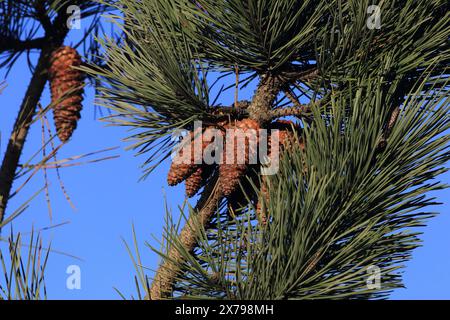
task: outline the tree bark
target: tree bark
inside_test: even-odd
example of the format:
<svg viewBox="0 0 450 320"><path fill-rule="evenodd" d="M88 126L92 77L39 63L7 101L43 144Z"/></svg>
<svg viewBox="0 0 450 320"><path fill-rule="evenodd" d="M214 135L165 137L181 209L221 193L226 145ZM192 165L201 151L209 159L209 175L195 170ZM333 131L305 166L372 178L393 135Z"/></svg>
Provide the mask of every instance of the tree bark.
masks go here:
<svg viewBox="0 0 450 320"><path fill-rule="evenodd" d="M218 185L218 177L216 176L206 188L203 193L194 210L196 214L191 215L182 230L178 238L182 246L189 252L195 248L198 238L197 229L198 223L203 226L207 225L213 215L216 211L219 205L223 195ZM150 289L150 300L158 300L166 298L170 296L178 274L181 270L181 264L185 261L176 246L172 247L167 254L170 259L165 259L158 269L155 276Z"/></svg>

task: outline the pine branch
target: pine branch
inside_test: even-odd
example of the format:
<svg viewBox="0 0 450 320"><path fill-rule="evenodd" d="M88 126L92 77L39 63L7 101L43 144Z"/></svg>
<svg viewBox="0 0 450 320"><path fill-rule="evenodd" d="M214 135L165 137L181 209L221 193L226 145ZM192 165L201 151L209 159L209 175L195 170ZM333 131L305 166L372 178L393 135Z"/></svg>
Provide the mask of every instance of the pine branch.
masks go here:
<svg viewBox="0 0 450 320"><path fill-rule="evenodd" d="M150 128L159 134L146 133L136 136L138 146L146 145L168 135L174 127L188 126L192 119L185 116L203 117L209 105L209 92L205 74L198 74L199 65L213 66L206 71L230 70L238 64L241 72L254 72L262 78L252 101L245 110L218 108L212 117L238 117L244 112L263 127L275 117L290 116L302 117L306 111L311 111L317 121L303 130L305 140L310 142L306 151L294 152L291 159L283 161L278 179L281 192L269 192L268 211L278 221L267 223L273 230L269 239L252 254L244 252L248 275L239 279L240 267L229 277L240 298L339 297L378 297L400 283L392 268L407 258L406 246L411 249L417 244L414 235L391 236L393 231L420 224L426 215L419 214L409 221L407 212L432 204L415 197L436 187L424 187L405 193L404 186L418 185L444 169L437 169L449 157L431 157L422 162L417 161L417 150L427 154L433 152L433 145L424 143L448 125L442 117L430 116L429 128L424 132L407 130L420 127L413 110L409 121L393 126L398 116L388 114L390 106L399 106L408 90L398 84L404 77L413 79L430 65L439 64L434 75L442 69L448 59L448 15L444 11L444 0L420 1L412 7L396 0L383 3L383 27L377 34L362 25L366 18L366 4L362 3L275 1L201 1L201 8L181 1L161 0L144 3L122 0L125 16L129 16L130 41L138 54L126 46L106 45L112 65L111 71L100 75L106 79L105 96L123 117L126 125L140 129ZM168 242L172 245L155 277L150 298L160 299L180 292L208 296L216 294L207 283L201 288L198 265L217 258L208 250L201 250L202 241L194 227L217 228L207 222L223 200L216 180L208 186L194 212L179 235L168 229ZM301 82L297 89L312 101L318 97L330 104L328 108L313 107L307 110L290 91L286 93L294 108L272 109L278 93ZM382 266L386 286L381 293L367 291L365 279L361 281L361 267L374 260ZM370 163L380 134L384 129L387 135L393 129L390 144L374 164ZM214 242L215 248L225 246L226 254L220 253L216 266L243 253L230 250L226 240ZM239 241L248 235L228 229L230 240ZM195 268L189 269L189 256L195 247ZM385 189L386 184L396 187L398 192ZM437 152L444 152L441 138ZM229 263L235 268L239 262L237 258ZM329 31L336 27L342 28L339 33ZM150 35L142 30L156 30ZM205 275L213 268L205 268ZM184 277L190 270L192 277ZM390 124L383 124L390 117ZM184 284L187 290L179 290Z"/></svg>
<svg viewBox="0 0 450 320"><path fill-rule="evenodd" d="M286 82L294 82L296 81L309 82L315 79L319 76L319 71L316 65L315 64L313 65L300 66L298 65L292 65L286 70L281 73L280 77Z"/></svg>
<svg viewBox="0 0 450 320"><path fill-rule="evenodd" d="M284 84L281 79L277 76L273 75L263 75L263 76L259 85L256 93L250 106L248 107L249 117L250 118L258 122L260 125L269 122L271 119L271 113L273 101L275 101L277 95L281 90Z"/></svg>
<svg viewBox="0 0 450 320"><path fill-rule="evenodd" d="M247 109L251 102L243 100L245 101L239 101L230 106L222 107L214 107L206 108L205 113L207 114L206 119L207 121L210 117L216 124L218 119L227 118L238 119L249 116Z"/></svg>
<svg viewBox="0 0 450 320"><path fill-rule="evenodd" d="M53 29L53 26L51 21L49 17L46 12L44 1L37 1L34 3L34 7L36 11L36 15L39 21L47 34L51 34Z"/></svg>
<svg viewBox="0 0 450 320"><path fill-rule="evenodd" d="M35 113L36 106L44 89L47 79L46 71L51 52L47 47L41 54L35 71L29 85L23 102L21 106L19 115L15 123L13 131L10 138L0 171L0 223L4 219L6 208L16 171L29 129Z"/></svg>
<svg viewBox="0 0 450 320"><path fill-rule="evenodd" d="M223 198L223 191L218 187L220 182L216 176L205 188L199 201L195 209L196 215L192 215L186 223L178 237L179 242L187 252L191 252L195 247L197 243L199 235L197 230L194 226L199 224L206 229L212 216L216 211ZM271 121L271 109L277 95L285 84L279 77L271 75L263 75L260 83L251 103L247 108L250 118L257 121L262 124ZM167 257L159 267L157 271L151 287L150 294L152 300L165 298L169 296L176 281L176 278L180 271L185 258L180 252L178 248L171 248L167 254Z"/></svg>
<svg viewBox="0 0 450 320"><path fill-rule="evenodd" d="M178 237L179 242L187 252L192 252L197 245L198 237L198 230L197 225L207 226L211 218L216 211L223 197L222 192L219 187L218 173L205 188L195 208L194 212L186 223ZM181 254L179 248L172 247L167 254L168 259L165 259L163 263L159 266L151 286L150 293L151 300L158 300L169 297L181 269L185 256Z"/></svg>
<svg viewBox="0 0 450 320"><path fill-rule="evenodd" d="M57 48L61 46L69 30L65 22L68 16L66 12L66 6L64 6L55 20L53 35L47 35L45 45L42 50L37 64L20 109L19 114L14 125L0 170L0 223L4 220L5 214L11 190L19 162L31 124L36 113L37 105L44 89L48 78L47 68L48 68L52 52Z"/></svg>
<svg viewBox="0 0 450 320"><path fill-rule="evenodd" d="M310 104L302 104L294 107L282 108L276 109L271 111L271 117L274 119L288 116L303 117L309 116L311 111L311 107Z"/></svg>
<svg viewBox="0 0 450 320"><path fill-rule="evenodd" d="M11 51L22 51L34 49L41 49L45 46L46 42L46 37L42 37L34 39L26 40L20 40L8 37L9 38L0 38L0 52Z"/></svg>

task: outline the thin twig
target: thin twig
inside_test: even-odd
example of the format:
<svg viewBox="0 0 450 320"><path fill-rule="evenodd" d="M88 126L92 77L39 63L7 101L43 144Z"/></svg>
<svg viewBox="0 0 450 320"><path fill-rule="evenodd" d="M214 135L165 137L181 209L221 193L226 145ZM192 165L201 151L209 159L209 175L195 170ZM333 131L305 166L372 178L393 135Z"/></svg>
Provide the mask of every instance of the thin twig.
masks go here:
<svg viewBox="0 0 450 320"><path fill-rule="evenodd" d="M309 82L315 79L319 76L319 70L318 70L316 65L301 66L293 65L289 67L289 69L282 72L280 76L283 80L283 82L288 83L295 81Z"/></svg>
<svg viewBox="0 0 450 320"><path fill-rule="evenodd" d="M308 104L302 104L300 105L295 107L281 108L276 109L271 111L271 117L274 119L288 116L303 117L309 117L311 114L311 106Z"/></svg>
<svg viewBox="0 0 450 320"><path fill-rule="evenodd" d="M49 187L47 171L45 167L42 167L43 171L45 184L45 195L49 213L49 217L51 221L52 219L52 212L51 201L49 193ZM46 157L46 153L45 132L45 123L43 117L40 118L41 124L41 131L42 151L42 155L44 159ZM38 103L38 107L41 112L43 110L42 109L40 105Z"/></svg>
<svg viewBox="0 0 450 320"><path fill-rule="evenodd" d="M284 91L285 94L294 105L295 107L300 108L302 107L302 105L299 101L298 99L294 94L290 88L286 88Z"/></svg>
<svg viewBox="0 0 450 320"><path fill-rule="evenodd" d="M64 195L66 199L66 200L72 208L74 210L76 210L76 207L72 201L62 180L60 172L59 167L56 167L56 173L60 188ZM47 127L48 134L50 139L51 149L55 151L55 145L52 138L51 127L47 117L45 113L42 113L42 117ZM42 168L49 169L50 169L49 163L45 163L47 164ZM53 158L56 164L58 161L55 153ZM40 107L40 111L42 112L42 110Z"/></svg>
<svg viewBox="0 0 450 320"><path fill-rule="evenodd" d="M20 40L13 38L4 38L0 39L0 52L10 51L19 52L34 49L42 49L46 44L46 39L45 37L41 37L39 38L28 40Z"/></svg>

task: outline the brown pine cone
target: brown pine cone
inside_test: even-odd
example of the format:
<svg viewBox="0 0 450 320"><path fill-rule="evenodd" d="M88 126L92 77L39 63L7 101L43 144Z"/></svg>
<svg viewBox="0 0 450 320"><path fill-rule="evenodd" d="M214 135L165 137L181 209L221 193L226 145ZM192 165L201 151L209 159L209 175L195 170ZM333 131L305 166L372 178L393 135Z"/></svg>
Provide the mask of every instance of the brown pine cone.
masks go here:
<svg viewBox="0 0 450 320"><path fill-rule="evenodd" d="M188 137L183 140L179 150L172 162L168 175L168 184L172 186L177 184L185 180L189 177L201 167L203 163L203 152L213 141L213 137L205 138L204 132L202 128L199 128L194 131L190 132ZM190 150L183 148L188 144L190 144ZM184 154L186 151L191 153L187 154ZM205 174L210 171L205 170ZM201 143L199 139L202 139Z"/></svg>
<svg viewBox="0 0 450 320"><path fill-rule="evenodd" d="M271 124L271 129L276 129L280 130L279 133L279 143L282 150L288 150L292 148L296 142L295 133L297 133L301 149L304 149L304 143L302 138L300 134L302 129L296 124L291 121L285 120L279 120Z"/></svg>
<svg viewBox="0 0 450 320"><path fill-rule="evenodd" d="M192 175L187 178L185 182L186 196L190 198L194 196L202 187L206 185L208 179L212 174L216 166L214 165L201 165Z"/></svg>
<svg viewBox="0 0 450 320"><path fill-rule="evenodd" d="M81 65L81 58L75 49L67 46L59 48L53 52L50 62L49 74L52 102L54 106L53 112L55 125L59 139L64 143L71 137L73 132L77 128L77 123L80 118L80 112L82 108L83 94L83 84L85 76L84 73L73 68Z"/></svg>
<svg viewBox="0 0 450 320"><path fill-rule="evenodd" d="M185 184L186 196L190 198L191 197L195 195L200 189L202 185L203 179L203 167L201 166L199 167L198 167L196 171L195 171L186 179Z"/></svg>
<svg viewBox="0 0 450 320"><path fill-rule="evenodd" d="M197 167L191 164L179 164L172 162L171 166L169 170L167 179L168 183L170 186L174 186L180 183L188 178L195 171Z"/></svg>
<svg viewBox="0 0 450 320"><path fill-rule="evenodd" d="M237 187L230 195L226 197L228 210L229 215L233 216L237 214L241 213L242 209L246 207L251 203L255 203L258 198L258 193L254 191L259 187L259 172L255 170L258 168L250 165L247 169L246 174L240 181L241 186L237 186Z"/></svg>
<svg viewBox="0 0 450 320"><path fill-rule="evenodd" d="M194 132L190 132L188 137L187 135L181 143L180 148L177 152L173 160L170 168L168 174L167 180L169 185L172 186L176 185L188 178L198 167L195 163L193 158L194 152Z"/></svg>
<svg viewBox="0 0 450 320"><path fill-rule="evenodd" d="M241 139L238 139L239 134L247 133L251 130L255 130L256 137L255 138L258 143L258 132L259 126L256 121L249 119L245 119L240 121L236 121L235 126L231 126L231 129L239 129L241 130L227 132L227 140L234 141L233 146L232 146L226 144L231 141L226 141L222 157L222 163L220 164L219 171L220 186L225 196L229 196L239 185L240 178L244 175L249 164L250 155L256 156L257 148L257 144L251 143L249 138L245 136L244 143L239 144ZM228 159L226 158L231 155L233 159ZM229 151L229 147L233 147L233 150Z"/></svg>

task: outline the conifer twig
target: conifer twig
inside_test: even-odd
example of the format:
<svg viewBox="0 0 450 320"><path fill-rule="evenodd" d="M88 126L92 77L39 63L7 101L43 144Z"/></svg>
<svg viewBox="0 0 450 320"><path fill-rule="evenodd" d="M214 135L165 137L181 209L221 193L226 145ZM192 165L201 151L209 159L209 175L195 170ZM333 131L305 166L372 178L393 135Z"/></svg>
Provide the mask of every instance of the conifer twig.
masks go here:
<svg viewBox="0 0 450 320"><path fill-rule="evenodd" d="M0 169L0 224L5 216L6 209L16 172L29 130L35 116L38 103L48 79L48 68L52 52L62 44L69 30L66 23L68 15L66 8L71 4L66 4L61 9L60 14L56 17L50 34L46 33L45 38L46 42L41 51L39 59L21 106L18 116L14 125Z"/></svg>
<svg viewBox="0 0 450 320"><path fill-rule="evenodd" d="M49 47L42 50L36 69L31 80L20 110L20 112L16 120L13 131L10 137L0 171L0 223L4 218L6 209L17 167L19 163L19 159L23 149L28 132L36 111L36 106L44 89L48 77L46 71L51 52Z"/></svg>

